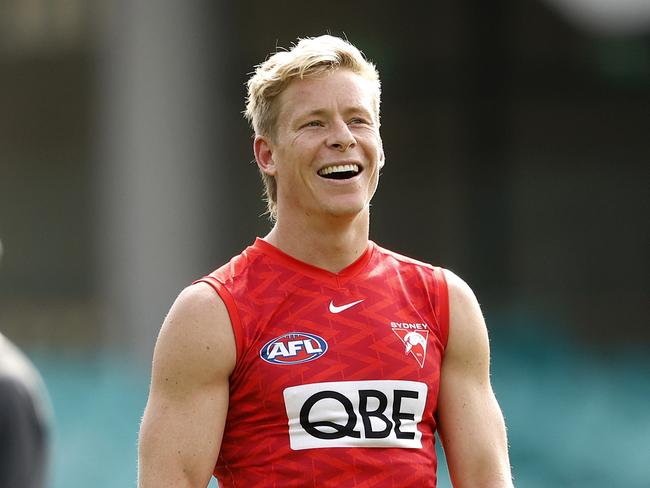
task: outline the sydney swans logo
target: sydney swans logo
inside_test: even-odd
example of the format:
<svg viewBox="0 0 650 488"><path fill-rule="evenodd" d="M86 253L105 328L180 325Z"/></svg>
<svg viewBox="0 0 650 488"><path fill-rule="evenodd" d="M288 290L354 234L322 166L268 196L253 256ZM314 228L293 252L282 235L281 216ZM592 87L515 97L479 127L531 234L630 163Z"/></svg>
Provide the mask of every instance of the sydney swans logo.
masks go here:
<svg viewBox="0 0 650 488"><path fill-rule="evenodd" d="M413 356L421 367L423 367L426 359L426 355L428 340L429 328L427 323L407 323L391 322L391 327L393 331L400 339L404 345L404 354Z"/></svg>

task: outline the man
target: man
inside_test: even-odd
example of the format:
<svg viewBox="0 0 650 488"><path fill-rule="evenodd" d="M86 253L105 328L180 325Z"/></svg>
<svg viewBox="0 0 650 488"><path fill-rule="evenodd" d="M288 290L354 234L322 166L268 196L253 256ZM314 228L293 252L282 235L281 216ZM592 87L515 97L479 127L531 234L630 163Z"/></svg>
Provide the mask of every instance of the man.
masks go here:
<svg viewBox="0 0 650 488"><path fill-rule="evenodd" d="M369 206L385 161L379 130L380 83L376 70L351 43L329 36L301 40L293 49L276 53L258 67L248 84L247 115L255 131L254 154L266 186L269 210L275 221L273 229L225 266L181 292L161 329L154 355L151 390L140 432L139 487L206 487L213 471L222 487L432 487L436 485L435 430L440 433L455 487L512 487L503 418L489 383L489 342L480 309L470 288L452 273L384 250L369 240Z"/></svg>

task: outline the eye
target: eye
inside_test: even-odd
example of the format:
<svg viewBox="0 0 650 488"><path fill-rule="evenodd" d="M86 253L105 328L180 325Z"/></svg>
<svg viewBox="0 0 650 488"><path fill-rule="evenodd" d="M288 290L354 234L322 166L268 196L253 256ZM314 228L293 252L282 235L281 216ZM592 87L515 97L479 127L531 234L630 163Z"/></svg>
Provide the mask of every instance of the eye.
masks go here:
<svg viewBox="0 0 650 488"><path fill-rule="evenodd" d="M323 123L319 120L313 120L304 124L303 127L322 127L323 125Z"/></svg>
<svg viewBox="0 0 650 488"><path fill-rule="evenodd" d="M359 117L353 117L349 122L349 124L368 124L368 122L366 119Z"/></svg>

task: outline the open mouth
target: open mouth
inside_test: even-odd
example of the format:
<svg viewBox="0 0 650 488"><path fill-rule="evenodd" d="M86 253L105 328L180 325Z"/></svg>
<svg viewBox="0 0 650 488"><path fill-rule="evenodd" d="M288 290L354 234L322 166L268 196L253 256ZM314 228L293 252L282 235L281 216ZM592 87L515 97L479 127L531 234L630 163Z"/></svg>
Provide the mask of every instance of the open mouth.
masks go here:
<svg viewBox="0 0 650 488"><path fill-rule="evenodd" d="M355 176L361 172L361 168L356 164L343 164L339 165L329 166L318 171L318 175L324 178L331 179L342 180L351 178Z"/></svg>

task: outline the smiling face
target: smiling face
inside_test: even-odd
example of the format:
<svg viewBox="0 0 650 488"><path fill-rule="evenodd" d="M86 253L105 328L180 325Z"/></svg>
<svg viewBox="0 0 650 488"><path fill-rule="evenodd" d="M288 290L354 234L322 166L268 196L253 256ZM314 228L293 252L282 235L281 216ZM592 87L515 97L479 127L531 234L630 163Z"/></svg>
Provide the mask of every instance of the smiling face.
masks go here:
<svg viewBox="0 0 650 488"><path fill-rule="evenodd" d="M384 159L378 117L374 110L375 91L371 82L347 69L338 69L320 76L293 80L274 102L280 107L274 138L258 136L255 142L256 159L262 171L275 178L277 185L278 219L290 214L306 216L322 215L337 216L353 216L368 210L369 203L377 187L379 175Z"/></svg>

